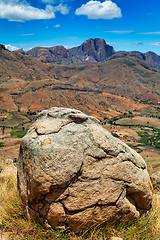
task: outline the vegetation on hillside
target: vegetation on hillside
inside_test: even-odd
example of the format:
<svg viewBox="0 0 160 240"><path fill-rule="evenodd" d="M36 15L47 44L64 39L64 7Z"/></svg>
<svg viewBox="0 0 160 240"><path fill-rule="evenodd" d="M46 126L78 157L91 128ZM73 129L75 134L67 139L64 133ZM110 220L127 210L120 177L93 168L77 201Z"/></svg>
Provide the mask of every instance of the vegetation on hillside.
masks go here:
<svg viewBox="0 0 160 240"><path fill-rule="evenodd" d="M27 131L23 130L21 131L11 131L10 136L11 134L11 137L15 136L19 138L21 138L25 135Z"/></svg>
<svg viewBox="0 0 160 240"><path fill-rule="evenodd" d="M3 147L4 147L4 143L2 142L0 142L0 148Z"/></svg>
<svg viewBox="0 0 160 240"><path fill-rule="evenodd" d="M144 131L140 131L139 130L138 135L141 137L140 142L145 145L152 146L156 148L160 148L160 130L156 128L152 127L154 128L146 128L142 130Z"/></svg>
<svg viewBox="0 0 160 240"><path fill-rule="evenodd" d="M119 126L132 128L136 127L140 129L139 130L137 133L140 138L139 143L140 143L145 146L150 146L158 149L159 147L160 149L160 123L159 116L142 116L136 115L138 116L133 116L131 112L128 114L126 114L114 117L108 120L104 120L101 125L105 125L107 123L114 126ZM113 132L113 134L115 137L119 137L120 136Z"/></svg>

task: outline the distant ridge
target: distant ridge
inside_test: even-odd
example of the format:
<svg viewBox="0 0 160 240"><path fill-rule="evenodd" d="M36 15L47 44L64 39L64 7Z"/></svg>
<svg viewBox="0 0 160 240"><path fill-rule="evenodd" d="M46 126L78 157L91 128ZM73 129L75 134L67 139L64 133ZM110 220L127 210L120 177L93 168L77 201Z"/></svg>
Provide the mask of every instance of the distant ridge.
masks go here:
<svg viewBox="0 0 160 240"><path fill-rule="evenodd" d="M120 52L116 52L116 54L124 54L129 55L129 56L138 58L145 61L150 64L155 68L159 70L160 70L160 56L155 53L150 51L146 53L142 53L138 51L133 51L129 52L123 51L118 51Z"/></svg>
<svg viewBox="0 0 160 240"><path fill-rule="evenodd" d="M29 50L30 51L25 51L22 49L16 50L15 52L31 56L32 57L39 59L44 62L58 64L66 65L84 62L102 62L106 60L110 57L115 54L126 54L133 57L139 58L144 61L145 61L150 64L155 68L159 70L160 70L160 56L155 53L150 51L146 53L142 53L137 51L125 52L127 51L120 51L116 52L113 47L107 44L106 43L104 39L99 38L91 39L88 39L79 46L78 47L74 47L70 49L66 49L64 46L44 47L35 47Z"/></svg>
<svg viewBox="0 0 160 240"><path fill-rule="evenodd" d="M23 49L16 50L15 52L31 56L32 57L37 58L45 62L52 63L62 64L67 65L72 63L87 62L100 62L105 60L109 57L113 55L115 52L112 46L107 45L104 39L98 38L94 39L90 39L86 40L83 44L77 47L74 47L70 49L66 49L66 48L62 46L48 47L50 48L44 47L37 47L33 48L28 51L23 51Z"/></svg>

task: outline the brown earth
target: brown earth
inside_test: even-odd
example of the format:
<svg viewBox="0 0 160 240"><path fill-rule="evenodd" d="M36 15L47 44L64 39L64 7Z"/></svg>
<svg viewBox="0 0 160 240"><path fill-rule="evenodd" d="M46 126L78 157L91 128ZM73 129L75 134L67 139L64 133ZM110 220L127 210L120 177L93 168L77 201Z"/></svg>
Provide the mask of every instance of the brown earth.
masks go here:
<svg viewBox="0 0 160 240"><path fill-rule="evenodd" d="M17 53L12 53L5 49L1 49L0 54L0 70L1 74L0 83L0 111L3 115L6 112L26 114L37 111L54 106L60 106L76 108L86 113L102 119L105 117L109 118L124 113L122 112L131 111L134 113L141 112L150 112L155 113L159 111L160 91L160 73L155 69L144 66L144 61L127 55L124 56L112 57L107 61L103 63L82 63L77 65L63 66L48 64L34 58Z"/></svg>
<svg viewBox="0 0 160 240"><path fill-rule="evenodd" d="M160 129L160 119L156 118L149 117L145 116L144 117L140 116L135 116L137 117L129 118L130 119L126 118L120 119L117 121L117 124L137 124L137 123L141 125L145 125L152 126L156 127Z"/></svg>
<svg viewBox="0 0 160 240"><path fill-rule="evenodd" d="M0 142L3 143L4 143L4 147L0 148L0 155L1 159L3 157L6 159L4 160L10 159L14 160L16 158L17 160L19 152L19 147L21 140L20 138L14 137L14 138L10 136L11 129L6 129L4 134L3 135L1 131L0 134Z"/></svg>
<svg viewBox="0 0 160 240"><path fill-rule="evenodd" d="M114 55L105 62L99 63L83 63L67 66L45 63L37 59L18 53L11 52L1 47L0 50L0 128L5 127L5 133L9 133L12 129L7 129L6 127L15 127L22 130L22 128L28 129L32 123L36 118L39 111L55 106L60 107L66 107L78 109L87 114L96 117L101 120L110 118L130 112L134 115L141 115L148 114L160 116L159 110L160 108L160 72L155 69L150 65L147 65L143 60L136 57L125 54ZM12 158L18 158L19 138L4 138L3 133L0 137L0 142L5 142L5 147L0 148L0 152ZM120 131L119 135L125 143L136 144L138 140L135 129L130 130L123 127L117 127ZM145 118L142 120L128 118L122 119L120 121L140 121L141 124L146 121L153 125L154 120ZM147 156L156 154L158 160L159 153L152 152L147 150ZM155 123L158 128L160 123ZM109 131L113 131L113 127Z"/></svg>

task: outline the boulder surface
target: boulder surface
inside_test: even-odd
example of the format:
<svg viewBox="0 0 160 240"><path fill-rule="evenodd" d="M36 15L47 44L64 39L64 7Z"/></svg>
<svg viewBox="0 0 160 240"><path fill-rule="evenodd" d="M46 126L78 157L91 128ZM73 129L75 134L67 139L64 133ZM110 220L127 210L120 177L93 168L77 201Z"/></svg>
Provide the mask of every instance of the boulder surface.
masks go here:
<svg viewBox="0 0 160 240"><path fill-rule="evenodd" d="M40 113L38 118L23 138L21 143L18 164L18 186L27 215L32 218L37 218L41 221L50 225L54 228L60 228L64 229L67 226L71 227L75 232L79 232L86 226L98 224L110 221L131 221L137 218L143 213L147 212L151 208L152 198L152 185L147 171L145 162L140 155L121 141L113 136L101 126L98 119L88 116L80 111L73 109L54 107L48 110L44 110Z"/></svg>

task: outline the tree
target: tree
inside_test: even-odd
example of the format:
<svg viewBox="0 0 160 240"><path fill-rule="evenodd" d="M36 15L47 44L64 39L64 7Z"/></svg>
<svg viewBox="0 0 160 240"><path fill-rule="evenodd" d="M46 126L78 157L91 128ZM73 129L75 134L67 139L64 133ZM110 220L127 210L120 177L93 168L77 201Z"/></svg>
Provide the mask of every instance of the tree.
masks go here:
<svg viewBox="0 0 160 240"><path fill-rule="evenodd" d="M3 125L1 129L2 129L2 134L4 134L5 126Z"/></svg>

